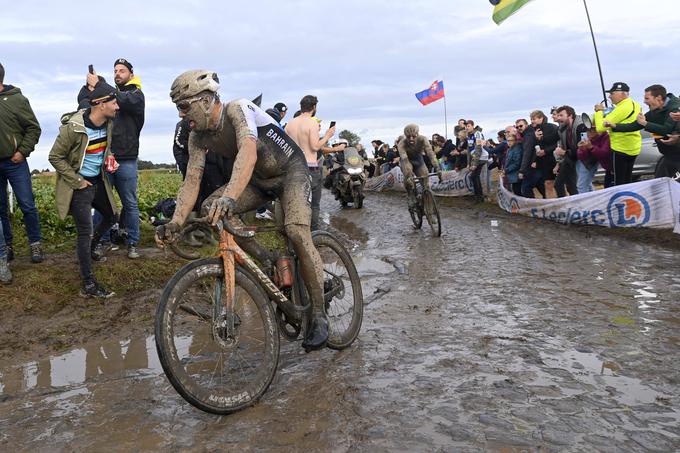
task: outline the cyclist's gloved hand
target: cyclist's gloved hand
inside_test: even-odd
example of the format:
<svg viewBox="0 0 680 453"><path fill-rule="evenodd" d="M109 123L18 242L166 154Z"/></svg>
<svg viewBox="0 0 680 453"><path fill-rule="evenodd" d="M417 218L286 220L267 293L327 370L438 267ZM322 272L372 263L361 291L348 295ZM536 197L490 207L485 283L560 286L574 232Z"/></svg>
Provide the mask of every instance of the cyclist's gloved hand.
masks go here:
<svg viewBox="0 0 680 453"><path fill-rule="evenodd" d="M156 244L160 247L162 247L166 244L174 242L178 238L181 228L179 224L172 222L166 224L160 225L156 227L155 240Z"/></svg>
<svg viewBox="0 0 680 453"><path fill-rule="evenodd" d="M443 181L443 174L441 169L438 169L437 172L437 176L440 183Z"/></svg>
<svg viewBox="0 0 680 453"><path fill-rule="evenodd" d="M220 197L213 202L210 206L208 212L208 219L212 225L216 225L219 220L224 216L226 216L229 212L233 211L236 206L236 201L229 197Z"/></svg>

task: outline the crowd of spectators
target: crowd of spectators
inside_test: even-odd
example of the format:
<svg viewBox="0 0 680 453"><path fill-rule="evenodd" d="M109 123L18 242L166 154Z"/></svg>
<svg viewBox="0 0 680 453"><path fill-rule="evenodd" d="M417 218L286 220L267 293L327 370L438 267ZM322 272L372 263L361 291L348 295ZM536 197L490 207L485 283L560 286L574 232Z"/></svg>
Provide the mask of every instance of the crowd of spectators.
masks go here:
<svg viewBox="0 0 680 453"><path fill-rule="evenodd" d="M650 108L646 114L641 113L641 105L631 98L629 85L617 81L608 92L613 106L595 105L593 114L578 114L569 104L550 108L552 122L541 109L530 112L529 119L520 118L497 133L496 140L484 138L481 128L472 120L460 119L454 129L454 139L449 139L439 134L433 134L430 142L442 169L452 171L470 170L476 199L483 197L480 175L483 168L500 170L503 184L516 195L528 198L554 198L594 191L593 180L598 170L604 170L604 188L632 182L635 161L642 148L642 129L650 133L660 154L654 177L675 177L680 170L680 100L659 84L651 85L644 90L644 103ZM398 137L392 146L379 140L373 140L374 166L369 176L377 176L387 172L399 164ZM432 171L433 163L424 155L426 165ZM480 142L482 146L481 153L474 150Z"/></svg>

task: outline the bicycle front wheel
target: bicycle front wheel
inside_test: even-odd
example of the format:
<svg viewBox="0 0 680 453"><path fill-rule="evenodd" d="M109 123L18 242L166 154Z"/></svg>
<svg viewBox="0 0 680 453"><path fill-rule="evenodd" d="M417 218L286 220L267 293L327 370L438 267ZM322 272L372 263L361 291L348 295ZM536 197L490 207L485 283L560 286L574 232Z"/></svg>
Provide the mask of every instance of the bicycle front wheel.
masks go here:
<svg viewBox="0 0 680 453"><path fill-rule="evenodd" d="M423 192L423 209L428 222L430 225L433 235L437 236L437 237L441 236L441 220L439 211L438 206L436 200L432 191L428 189Z"/></svg>
<svg viewBox="0 0 680 453"><path fill-rule="evenodd" d="M363 316L363 297L360 279L352 259L348 252L336 238L328 232L316 231L313 234L313 241L322 259L324 270L324 305L329 324L329 336L327 346L333 349L343 349L352 344L358 335L361 327Z"/></svg>
<svg viewBox="0 0 680 453"><path fill-rule="evenodd" d="M410 191L412 192L407 192L407 197L409 204L409 212L413 223L415 228L419 230L422 226L423 218L423 213L419 206L415 191Z"/></svg>
<svg viewBox="0 0 680 453"><path fill-rule="evenodd" d="M224 271L221 259L212 258L194 261L181 268L165 286L156 314L155 337L159 358L166 375L177 392L187 401L203 411L223 415L237 411L255 403L268 388L275 374L279 356L279 338L274 313L266 295L256 282L237 266L236 271L236 283L233 310L228 314L225 308Z"/></svg>

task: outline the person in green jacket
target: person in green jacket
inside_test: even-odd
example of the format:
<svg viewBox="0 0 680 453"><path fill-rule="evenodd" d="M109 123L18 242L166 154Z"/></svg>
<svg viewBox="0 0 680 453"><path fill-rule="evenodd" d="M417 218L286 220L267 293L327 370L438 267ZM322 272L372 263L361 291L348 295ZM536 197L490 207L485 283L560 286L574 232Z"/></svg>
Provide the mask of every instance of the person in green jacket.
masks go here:
<svg viewBox="0 0 680 453"><path fill-rule="evenodd" d="M116 89L101 81L90 94L89 100L90 108L62 116L62 125L49 155L49 161L57 171L55 194L58 214L63 220L69 212L74 218L77 231L77 256L79 261L82 286L80 293L82 297L108 298L115 295L97 282L92 271L92 260L103 261L105 258L95 253L95 248L104 232L114 223L117 213L112 188L108 178L104 176L105 171L112 172L116 170L113 159L107 166L107 159L111 154L110 149L113 120L119 108L115 97ZM102 214L103 220L98 224L93 235L91 208L95 207Z"/></svg>
<svg viewBox="0 0 680 453"><path fill-rule="evenodd" d="M635 122L641 110L640 104L632 100L629 96L630 88L626 83L616 82L608 92L614 108L605 115L605 107L601 104L595 105L594 121L597 132L601 133L607 131L610 135L611 148L613 152L613 161L615 185L626 184L632 182L632 173L635 160L641 149L641 135L639 131L623 132L612 130L612 125L621 125Z"/></svg>
<svg viewBox="0 0 680 453"><path fill-rule="evenodd" d="M672 118L671 113L679 112L680 104L680 99L668 92L664 86L656 84L645 88L644 102L651 109L645 114L640 113L635 122L626 124L612 124L612 130L619 132L629 132L643 129L651 133L657 144L657 148L662 155L655 172L655 177L670 177L680 170L680 144L671 145L666 143L663 139L671 135L676 128L677 124Z"/></svg>
<svg viewBox="0 0 680 453"><path fill-rule="evenodd" d="M17 203L23 214L25 227L30 247L32 262L37 263L42 262L44 258L41 243L41 233L39 216L35 203L29 166L26 160L34 149L41 134L41 129L28 100L17 87L4 84L5 69L0 63L0 219L3 229L3 241L6 245L6 257L9 262L14 258L14 251L12 245L13 236L9 217L7 189L8 181L11 186L17 199Z"/></svg>

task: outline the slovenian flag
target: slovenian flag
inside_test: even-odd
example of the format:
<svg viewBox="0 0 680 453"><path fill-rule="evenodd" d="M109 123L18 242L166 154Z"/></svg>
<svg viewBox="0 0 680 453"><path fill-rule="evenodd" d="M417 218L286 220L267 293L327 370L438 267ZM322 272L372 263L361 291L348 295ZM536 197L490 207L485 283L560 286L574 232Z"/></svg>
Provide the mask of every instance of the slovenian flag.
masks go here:
<svg viewBox="0 0 680 453"><path fill-rule="evenodd" d="M513 14L531 0L489 0L494 7L492 17L494 21L498 25Z"/></svg>
<svg viewBox="0 0 680 453"><path fill-rule="evenodd" d="M427 105L440 99L444 97L444 88L443 81L435 81L429 88L423 91L416 93L415 95L422 105Z"/></svg>

